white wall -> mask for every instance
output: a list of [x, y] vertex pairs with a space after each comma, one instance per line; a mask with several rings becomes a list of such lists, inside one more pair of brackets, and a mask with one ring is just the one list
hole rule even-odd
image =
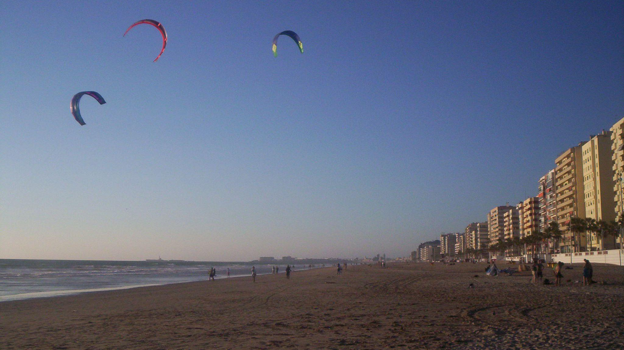
[[[616, 250], [595, 251], [589, 252], [571, 253], [567, 253], [555, 254], [551, 255], [551, 259], [556, 262], [561, 261], [565, 263], [584, 263], [584, 259], [588, 260], [592, 263], [600, 263], [611, 264], [615, 265], [624, 266], [624, 257], [621, 250], [615, 249]], [[551, 261], [548, 258], [547, 261]]]

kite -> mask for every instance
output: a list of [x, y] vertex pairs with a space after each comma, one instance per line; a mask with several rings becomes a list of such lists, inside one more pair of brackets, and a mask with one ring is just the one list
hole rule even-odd
[[299, 37], [295, 32], [288, 30], [287, 30], [278, 34], [274, 37], [273, 42], [272, 49], [275, 57], [277, 57], [277, 44], [278, 38], [280, 35], [284, 35], [288, 36], [294, 40], [297, 44], [299, 48], [301, 53], [303, 54], [303, 45]]
[[94, 91], [83, 91], [75, 94], [71, 101], [70, 108], [72, 114], [76, 120], [81, 126], [86, 124], [81, 116], [79, 108], [79, 102], [82, 96], [86, 94], [94, 98], [101, 105], [105, 104], [106, 102], [102, 96], [98, 93]]
[[167, 42], [167, 34], [164, 27], [163, 28], [162, 24], [156, 21], [149, 19], [144, 19], [136, 22], [128, 28], [124, 34], [124, 36], [134, 27], [140, 24], [148, 24], [153, 26], [159, 30], [162, 36], [163, 41], [162, 48], [159, 54], [154, 61], [155, 62], [158, 60], [163, 53], [165, 49]]

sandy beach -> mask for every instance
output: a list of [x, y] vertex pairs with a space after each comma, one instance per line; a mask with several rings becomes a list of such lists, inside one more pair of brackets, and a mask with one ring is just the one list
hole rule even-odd
[[[0, 303], [0, 349], [338, 349], [624, 349], [624, 268], [605, 265], [594, 265], [594, 279], [600, 283], [585, 287], [580, 284], [582, 267], [564, 271], [564, 286], [530, 284], [530, 272], [492, 277], [484, 275], [485, 264], [464, 263], [452, 265], [416, 263], [396, 263], [383, 268], [377, 265], [350, 266], [339, 276], [334, 268], [294, 272], [289, 281], [284, 274], [258, 276], [255, 284], [249, 277], [92, 293], [63, 297], [6, 302]], [[547, 269], [544, 277], [553, 280], [552, 269]]]

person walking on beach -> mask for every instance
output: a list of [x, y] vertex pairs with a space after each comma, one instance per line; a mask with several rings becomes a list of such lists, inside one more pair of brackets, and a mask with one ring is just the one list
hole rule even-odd
[[214, 281], [215, 279], [216, 271], [214, 267], [211, 267], [209, 274], [209, 280], [213, 280]]
[[534, 259], [533, 262], [531, 269], [532, 273], [532, 283], [537, 284], [537, 278], [538, 264], [537, 259]]
[[287, 265], [286, 269], [286, 273], [288, 280], [290, 277], [291, 269], [290, 265]]
[[342, 271], [342, 269], [340, 263], [338, 263], [337, 266], [337, 274], [340, 275]]
[[561, 280], [563, 277], [562, 273], [561, 272], [562, 269], [564, 264], [563, 262], [559, 261], [555, 269], [555, 286], [560, 286], [561, 284]]
[[590, 285], [592, 282], [593, 272], [593, 268], [590, 262], [586, 259], [584, 259], [585, 263], [583, 270], [583, 285]]
[[230, 275], [230, 270], [231, 269], [227, 268], [227, 276], [229, 279]]
[[255, 266], [252, 266], [252, 270], [251, 268], [253, 282], [255, 283], [256, 277], [256, 273]]

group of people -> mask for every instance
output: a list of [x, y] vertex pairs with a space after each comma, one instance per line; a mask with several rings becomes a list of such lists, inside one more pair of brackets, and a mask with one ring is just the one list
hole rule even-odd
[[533, 259], [533, 263], [531, 268], [532, 274], [532, 283], [538, 284], [542, 282], [543, 280], [543, 269], [544, 267], [541, 261], [537, 259]]
[[[209, 271], [208, 272], [209, 276], [209, 280], [213, 280], [214, 281], [217, 274], [216, 269], [215, 267], [211, 267]], [[227, 272], [226, 273], [227, 277], [230, 277], [230, 270], [231, 269], [227, 268]]]
[[[251, 273], [253, 281], [254, 282], [256, 281], [256, 277], [257, 273], [256, 272], [255, 266], [252, 266], [251, 271]], [[290, 265], [287, 265], [286, 270], [286, 275], [289, 280], [290, 276], [292, 269]], [[279, 273], [279, 267], [277, 266], [273, 266], [272, 269], [272, 273], [275, 274]]]
[[[540, 260], [534, 259], [534, 262], [532, 266], [532, 271], [533, 277], [532, 282], [537, 284], [542, 283], [543, 277], [543, 265]], [[584, 260], [585, 263], [583, 267], [583, 285], [589, 285], [592, 283], [594, 283], [592, 279], [593, 277], [593, 268], [589, 260], [585, 259]], [[560, 286], [563, 276], [562, 272], [564, 263], [560, 261], [556, 265], [554, 270], [555, 276], [555, 286]]]

